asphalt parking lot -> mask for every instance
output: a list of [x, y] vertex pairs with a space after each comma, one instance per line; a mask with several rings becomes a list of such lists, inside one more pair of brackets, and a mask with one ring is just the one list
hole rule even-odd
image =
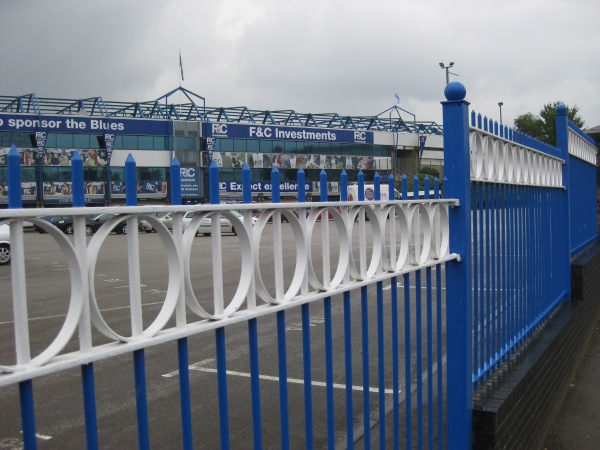
[[[69, 271], [65, 260], [51, 236], [26, 232], [27, 287], [31, 344], [34, 355], [42, 351], [62, 325], [70, 298]], [[81, 376], [77, 368], [33, 380], [39, 448], [80, 448], [85, 441]], [[137, 446], [135, 390], [131, 355], [124, 355], [95, 363], [95, 373], [100, 444], [102, 448], [131, 448]], [[146, 371], [151, 443], [156, 448], [181, 448], [177, 346], [175, 342], [146, 349]], [[189, 353], [194, 441], [197, 448], [219, 448], [217, 389], [214, 332], [189, 337]], [[105, 320], [115, 330], [124, 335], [130, 334], [127, 235], [108, 235], [99, 255], [94, 276], [95, 295]], [[245, 322], [226, 328], [229, 407], [232, 448], [245, 448], [251, 436], [248, 330]], [[261, 403], [265, 449], [280, 446], [277, 327], [274, 316], [259, 319], [259, 343], [261, 378]], [[302, 328], [300, 307], [286, 311], [286, 331], [291, 440], [293, 447], [304, 447]], [[160, 310], [167, 286], [168, 272], [164, 248], [156, 234], [143, 234], [139, 235], [140, 256], [142, 261], [141, 286], [144, 320], [146, 327]], [[310, 305], [315, 441], [316, 448], [326, 446], [326, 422], [323, 306], [321, 300]], [[334, 356], [334, 381], [335, 421], [339, 441], [345, 433], [346, 382], [344, 376], [343, 308], [341, 296], [333, 298]], [[212, 300], [212, 270], [211, 237], [195, 237], [190, 266], [196, 297], [209, 308]], [[21, 431], [17, 385], [0, 388], [0, 448], [19, 448]], [[353, 385], [355, 389], [353, 407], [356, 421], [361, 421], [362, 407], [361, 313], [360, 294], [352, 295]], [[4, 295], [0, 307], [0, 364], [14, 364], [14, 346], [11, 298]], [[223, 236], [223, 265], [226, 269], [225, 295], [232, 295], [240, 272], [240, 251], [237, 236]], [[284, 273], [294, 273], [294, 238], [289, 225], [283, 223]], [[370, 355], [377, 355], [375, 293], [373, 288], [368, 308], [370, 327]], [[269, 255], [272, 236], [266, 235], [261, 250], [266, 285], [273, 286], [268, 274], [274, 263]], [[377, 411], [377, 358], [373, 356], [370, 369], [371, 411]], [[0, 288], [10, 293], [10, 266], [0, 267]], [[391, 357], [386, 356], [386, 398], [391, 398]], [[74, 352], [79, 344], [75, 335], [65, 350]], [[384, 334], [387, 348], [390, 343], [390, 324], [386, 321]], [[94, 331], [94, 344], [106, 343], [108, 339]], [[188, 311], [188, 321], [199, 320]], [[322, 244], [315, 235], [315, 248]], [[389, 284], [383, 289], [389, 299]], [[386, 317], [390, 303], [386, 301]]]

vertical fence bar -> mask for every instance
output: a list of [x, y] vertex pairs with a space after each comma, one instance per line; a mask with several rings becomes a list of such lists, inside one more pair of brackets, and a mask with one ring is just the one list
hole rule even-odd
[[[439, 263], [436, 267], [436, 308], [437, 330], [436, 334], [437, 348], [437, 392], [438, 402], [437, 406], [438, 440], [438, 448], [441, 450], [444, 446], [444, 403], [443, 380], [444, 371], [443, 370], [443, 327], [442, 304], [442, 267]], [[434, 181], [434, 199], [440, 199], [440, 190], [439, 181], [436, 177]]]
[[466, 449], [471, 447], [472, 394], [472, 358], [471, 335], [472, 331], [471, 308], [472, 293], [471, 272], [471, 236], [470, 217], [471, 213], [470, 184], [468, 104], [465, 100], [466, 91], [462, 83], [452, 82], [446, 86], [444, 93], [447, 100], [443, 103], [444, 140], [446, 185], [445, 190], [447, 198], [457, 198], [461, 205], [452, 208], [449, 213], [450, 229], [450, 252], [460, 255], [460, 261], [454, 260], [447, 264], [447, 340], [448, 378], [448, 408], [447, 421], [448, 437], [447, 444], [449, 449]]
[[[217, 365], [217, 376], [219, 407], [221, 448], [227, 450], [230, 448], [230, 434], [229, 427], [227, 373], [226, 342], [225, 327], [220, 327], [215, 330], [215, 334]], [[217, 163], [213, 160], [209, 169], [209, 196], [211, 204], [220, 204], [219, 179], [219, 169]], [[213, 214], [211, 220], [220, 222], [220, 214]], [[219, 256], [218, 267], [214, 270], [221, 270], [222, 265], [220, 255]], [[214, 288], [220, 288], [221, 306], [222, 308], [222, 283], [220, 287], [216, 286]], [[220, 245], [218, 245], [216, 251], [221, 252]], [[216, 250], [213, 242], [213, 257]], [[218, 306], [215, 304], [215, 313], [217, 313]], [[220, 231], [216, 237], [220, 238]], [[215, 239], [214, 233], [211, 239]]]
[[[249, 349], [250, 369], [252, 412], [253, 436], [254, 450], [262, 449], [263, 445], [262, 434], [262, 421], [261, 410], [260, 387], [259, 351], [258, 338], [258, 323], [256, 318], [251, 318], [248, 322]], [[245, 164], [242, 170], [243, 202], [248, 205], [252, 202], [251, 181], [251, 173], [249, 165]], [[255, 288], [255, 282], [253, 277], [247, 301], [249, 309], [253, 309], [256, 307]], [[250, 220], [251, 225], [251, 213], [244, 217], [244, 221]]]
[[[361, 335], [362, 339], [363, 399], [364, 444], [365, 450], [370, 449], [370, 370], [369, 366], [370, 362], [369, 352], [368, 295], [367, 286], [361, 287]], [[366, 273], [366, 257], [364, 250], [365, 245], [364, 238], [365, 234], [364, 213], [361, 213], [359, 217], [360, 261], [360, 268], [361, 274]], [[364, 202], [364, 175], [361, 169], [358, 175], [358, 201]]]
[[489, 209], [490, 211], [490, 234], [491, 238], [489, 243], [490, 245], [490, 256], [491, 262], [489, 271], [491, 279], [490, 285], [488, 288], [491, 292], [491, 327], [491, 350], [490, 360], [494, 360], [498, 350], [497, 321], [499, 312], [497, 306], [497, 287], [496, 283], [497, 271], [497, 263], [496, 265], [497, 251], [496, 221], [497, 219], [496, 206], [497, 186], [493, 185], [491, 188], [491, 196]]
[[[415, 323], [416, 357], [416, 377], [417, 399], [417, 444], [419, 449], [423, 448], [423, 388], [423, 350], [422, 345], [423, 341], [422, 324], [422, 269], [415, 271]], [[415, 213], [417, 216], [417, 228], [415, 232], [415, 254], [418, 254], [421, 241], [420, 233], [421, 228], [420, 223], [421, 219], [419, 209], [415, 209]], [[413, 182], [413, 192], [415, 200], [419, 199], [419, 178], [415, 176]]]
[[[393, 391], [392, 395], [393, 401], [393, 444], [396, 449], [400, 448], [400, 415], [399, 392], [399, 345], [398, 300], [398, 278], [395, 276], [390, 279], [391, 303], [391, 324], [392, 346], [392, 387]], [[388, 182], [389, 197], [390, 201], [396, 200], [395, 193], [395, 184], [393, 175], [389, 175]], [[396, 230], [395, 226], [392, 227], [391, 247], [393, 251], [391, 260], [393, 261], [397, 256], [396, 251], [396, 238], [395, 234]], [[392, 210], [390, 217], [393, 226], [396, 220], [396, 213]]]
[[[144, 348], [133, 352], [134, 373], [136, 389], [136, 408], [138, 427], [138, 445], [140, 449], [149, 449], [150, 447], [146, 382], [145, 367], [145, 355]], [[139, 264], [129, 264], [130, 272], [130, 299], [132, 334], [136, 335], [141, 333], [143, 328], [142, 320], [141, 300], [139, 290]], [[133, 156], [129, 154], [125, 163], [126, 199], [126, 206], [137, 206], [137, 173], [136, 164]], [[130, 258], [134, 257], [139, 258], [139, 246], [137, 232], [133, 226], [137, 227], [137, 219], [131, 216], [128, 220], [128, 249]]]
[[[185, 337], [177, 340], [180, 395], [180, 406], [182, 433], [183, 448], [187, 450], [193, 449], [192, 419], [191, 416], [191, 393], [189, 375], [189, 356], [188, 339]], [[181, 205], [182, 201], [181, 188], [181, 168], [178, 160], [174, 157], [170, 166], [170, 203], [173, 205]], [[185, 325], [185, 300], [183, 291], [180, 295], [176, 313], [177, 324], [181, 326]], [[183, 268], [183, 258], [180, 254], [180, 264]], [[182, 230], [173, 230], [177, 233], [181, 234]], [[178, 251], [183, 252], [180, 246]]]
[[[377, 342], [378, 364], [378, 387], [379, 427], [379, 442], [381, 450], [385, 448], [386, 440], [385, 411], [385, 374], [384, 317], [383, 288], [383, 282], [379, 280], [376, 285], [377, 321]], [[374, 176], [374, 199], [379, 202], [381, 198], [380, 175], [377, 171]], [[378, 268], [378, 274], [382, 271], [381, 262]], [[380, 208], [376, 206], [378, 214], [382, 214]]]
[[[28, 319], [25, 282], [25, 268], [19, 257], [13, 264], [11, 268], [13, 283], [13, 312], [15, 328], [15, 343], [18, 364], [28, 364], [30, 357]], [[24, 448], [28, 450], [37, 448], [34, 401], [33, 396], [33, 380], [23, 380], [19, 384], [20, 403]], [[20, 156], [13, 143], [9, 152], [7, 159], [8, 185], [8, 208], [13, 209], [22, 209], [21, 161]], [[12, 252], [17, 248], [23, 248], [23, 240], [22, 233], [15, 233], [12, 237]]]
[[[411, 299], [410, 292], [410, 274], [406, 273], [403, 275], [404, 293], [404, 324], [405, 334], [404, 338], [405, 344], [404, 348], [405, 360], [405, 384], [406, 388], [405, 405], [405, 422], [406, 448], [412, 448], [412, 398], [411, 391], [412, 387], [411, 368], [412, 363], [411, 358], [411, 308], [410, 303]], [[408, 199], [408, 179], [405, 174], [402, 178], [402, 197], [404, 200]]]
[[[479, 182], [473, 182], [471, 191], [473, 210], [471, 217], [473, 238], [471, 247], [473, 256], [473, 342], [473, 366], [476, 370], [480, 367], [479, 362], [479, 336], [478, 331], [480, 326], [479, 315], [479, 274], [478, 235], [479, 224], [477, 215], [479, 199], [478, 195], [479, 191]], [[475, 388], [478, 386], [475, 383]]]
[[[305, 405], [304, 409], [305, 427], [305, 448], [310, 449], [314, 448], [313, 406], [312, 387], [312, 377], [311, 338], [310, 327], [311, 329], [310, 314], [310, 307], [308, 303], [301, 305], [302, 327], [303, 357], [304, 373], [304, 397]], [[298, 172], [298, 200], [304, 202], [305, 200], [304, 171], [300, 168]]]
[[478, 249], [479, 269], [477, 278], [478, 282], [478, 294], [475, 299], [479, 308], [479, 320], [478, 327], [475, 331], [477, 336], [479, 348], [479, 366], [483, 372], [485, 361], [485, 286], [484, 280], [485, 278], [485, 255], [484, 251], [485, 245], [485, 219], [484, 209], [485, 199], [485, 191], [483, 183], [477, 181], [475, 189], [477, 189], [477, 202], [476, 209], [477, 221], [479, 225]]
[[[287, 356], [286, 327], [286, 316], [285, 311], [277, 311], [277, 328], [278, 350], [279, 372], [280, 412], [281, 446], [282, 449], [290, 449], [289, 411], [288, 388]], [[279, 172], [276, 167], [271, 171], [272, 199], [272, 203], [280, 203], [280, 185]], [[283, 294], [282, 277], [275, 275], [276, 293], [277, 298], [282, 298]], [[281, 220], [276, 212], [273, 219], [274, 233]], [[281, 267], [275, 269], [280, 271]]]
[[[96, 404], [95, 393], [94, 366], [92, 362], [81, 366], [86, 437], [86, 441], [88, 450], [94, 450], [99, 448]], [[84, 188], [83, 161], [79, 152], [75, 151], [71, 160], [73, 207], [78, 208], [85, 207]], [[81, 351], [88, 351], [92, 348], [91, 326], [87, 278], [83, 282], [82, 294], [83, 305], [79, 328], [80, 342]], [[78, 217], [75, 239], [75, 243], [78, 255], [86, 269], [82, 272], [87, 274], [87, 246], [86, 235], [82, 232], [85, 226], [85, 218]]]
[[[508, 344], [508, 320], [509, 316], [508, 301], [508, 285], [507, 262], [508, 253], [507, 238], [507, 186], [503, 185], [501, 188], [501, 192], [500, 196], [501, 200], [501, 222], [500, 220], [501, 231], [500, 236], [502, 256], [500, 261], [501, 265], [501, 287], [502, 291], [501, 300], [503, 314], [502, 325], [502, 333], [503, 353], [506, 349]], [[506, 356], [504, 360], [506, 361]]]
[[[332, 313], [332, 298], [329, 296], [324, 298], [324, 321], [325, 339], [326, 387], [328, 444], [329, 448], [334, 448], [335, 444], [335, 423], [334, 419], [335, 415], [333, 384], [333, 336]], [[324, 212], [321, 217], [323, 228], [323, 251], [324, 259], [323, 263], [324, 269], [324, 280], [325, 286], [329, 286], [330, 273], [329, 248], [329, 233], [328, 212]], [[324, 169], [320, 174], [320, 201], [324, 203], [328, 202], [328, 190], [327, 175]]]
[[[343, 309], [344, 331], [344, 347], [345, 369], [345, 384], [346, 412], [346, 448], [349, 450], [354, 450], [354, 431], [353, 408], [353, 394], [352, 347], [352, 322], [351, 299], [350, 291], [343, 292]], [[342, 170], [341, 178], [340, 182], [341, 186], [341, 201], [348, 201], [348, 176], [345, 170]], [[345, 282], [349, 282], [349, 268], [345, 275]], [[346, 218], [348, 214], [348, 209], [346, 206], [343, 211]]]
[[491, 344], [492, 338], [491, 331], [492, 327], [491, 324], [492, 320], [491, 299], [492, 292], [490, 287], [491, 283], [491, 208], [491, 184], [485, 183], [484, 211], [485, 221], [485, 237], [484, 241], [485, 261], [485, 323], [481, 325], [485, 326], [485, 358], [483, 362], [486, 372], [491, 358]]
[[[432, 267], [426, 267], [426, 309], [427, 331], [427, 389], [428, 423], [428, 447], [433, 449], [434, 443], [434, 414], [433, 385], [434, 381], [433, 376], [433, 316]], [[429, 177], [425, 177], [424, 182], [424, 199], [430, 200], [430, 182]]]

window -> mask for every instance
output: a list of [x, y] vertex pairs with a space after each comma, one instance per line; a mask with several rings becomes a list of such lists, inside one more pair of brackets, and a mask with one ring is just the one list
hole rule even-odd
[[123, 144], [122, 148], [128, 150], [134, 150], [138, 149], [138, 136], [130, 136], [126, 135], [124, 136], [123, 137]]
[[258, 140], [250, 140], [246, 141], [246, 151], [250, 153], [256, 153], [260, 152], [260, 141]]
[[167, 139], [165, 136], [154, 136], [153, 138], [152, 136], [153, 142], [153, 148], [156, 150], [165, 150], [168, 148]]
[[[81, 134], [74, 134], [73, 137], [73, 147], [76, 148], [81, 149], [85, 149], [90, 148], [90, 137], [89, 135]], [[93, 140], [97, 141], [97, 138]]]
[[235, 152], [246, 152], [247, 145], [246, 147], [246, 145], [247, 141], [245, 140], [238, 139], [233, 141], [234, 146], [233, 147]]
[[263, 140], [264, 141], [260, 141], [260, 151], [264, 153], [272, 153], [273, 151], [273, 141]]
[[296, 153], [297, 149], [297, 143], [294, 141], [285, 141], [284, 144], [284, 151], [287, 153]]
[[56, 134], [56, 147], [59, 148], [74, 148], [74, 136], [71, 134]]
[[140, 149], [146, 149], [150, 150], [154, 148], [153, 144], [153, 140], [152, 136], [139, 136], [138, 139], [138, 144]]

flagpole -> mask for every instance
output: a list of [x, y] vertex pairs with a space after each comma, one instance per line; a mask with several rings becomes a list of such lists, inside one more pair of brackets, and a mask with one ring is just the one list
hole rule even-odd
[[184, 81], [184, 77], [182, 61], [181, 51], [179, 48], [179, 57], [180, 75], [180, 80], [179, 84], [181, 88], [182, 85], [182, 81]]
[[179, 88], [180, 86], [179, 95], [180, 99], [179, 104], [179, 110], [181, 110], [182, 102], [181, 98], [182, 90], [181, 92], [182, 84], [183, 80], [184, 82], [184, 75], [182, 61], [181, 49], [179, 49], [179, 61], [180, 71], [180, 75]]

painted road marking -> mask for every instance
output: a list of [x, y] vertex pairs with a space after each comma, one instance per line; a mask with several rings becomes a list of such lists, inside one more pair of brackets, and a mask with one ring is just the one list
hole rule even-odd
[[[215, 359], [207, 359], [200, 362], [188, 366], [189, 370], [193, 370], [208, 373], [217, 373], [217, 369], [207, 366], [213, 364]], [[250, 378], [250, 373], [227, 370], [226, 375]], [[259, 379], [270, 381], [279, 381], [279, 376], [259, 375]], [[180, 372], [177, 370], [164, 374], [161, 377], [169, 378], [177, 376]], [[304, 380], [291, 378], [288, 378], [288, 383], [297, 384], [304, 384]], [[327, 387], [326, 383], [312, 380], [312, 386], [323, 387]], [[346, 389], [346, 385], [335, 383], [332, 386], [337, 389]], [[363, 386], [352, 386], [352, 391], [363, 391]], [[374, 393], [379, 393], [379, 388], [369, 388], [369, 392]], [[384, 389], [385, 394], [392, 395], [393, 393], [393, 389]]]
[[[66, 314], [59, 315], [55, 315], [32, 318], [29, 318], [28, 321], [33, 321], [51, 319], [66, 317]], [[100, 312], [106, 312], [119, 310], [126, 309], [130, 309], [130, 305], [118, 307], [102, 309], [101, 308]], [[144, 303], [143, 302], [142, 307], [163, 304], [163, 301], [156, 302]], [[7, 321], [3, 322], [0, 322], [0, 325], [10, 324], [15, 323], [12, 321]]]

